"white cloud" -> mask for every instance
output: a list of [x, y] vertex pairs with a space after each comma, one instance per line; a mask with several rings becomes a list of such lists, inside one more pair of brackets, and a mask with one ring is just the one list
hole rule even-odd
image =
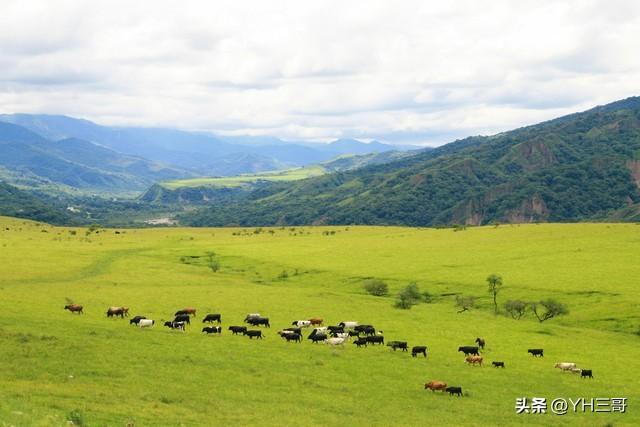
[[501, 131], [636, 94], [640, 81], [640, 60], [636, 47], [640, 34], [640, 3], [633, 0], [445, 2], [407, 1], [325, 1], [321, 2], [279, 1], [135, 1], [33, 1], [11, 0], [3, 2], [0, 30], [0, 112], [43, 112], [79, 116], [105, 124], [172, 126], [233, 134], [265, 134], [294, 139], [322, 140], [348, 136], [436, 144], [467, 135]]

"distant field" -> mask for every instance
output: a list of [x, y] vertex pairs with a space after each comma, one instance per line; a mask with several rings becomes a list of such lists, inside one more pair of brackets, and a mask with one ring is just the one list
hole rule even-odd
[[326, 170], [321, 166], [310, 166], [310, 167], [287, 169], [289, 170], [265, 172], [256, 174], [248, 174], [229, 177], [205, 178], [199, 178], [183, 180], [170, 181], [161, 183], [162, 186], [169, 189], [176, 189], [188, 187], [237, 187], [261, 181], [291, 181], [309, 178], [325, 174]]
[[[244, 229], [198, 229], [176, 228], [105, 230], [87, 235], [86, 229], [61, 228], [0, 217], [0, 426], [62, 426], [74, 414], [90, 426], [186, 426], [207, 425], [326, 426], [525, 425], [640, 426], [640, 335], [640, 285], [640, 224], [549, 224], [469, 228], [463, 231], [389, 227], [315, 227]], [[407, 340], [410, 345], [428, 345], [429, 358], [418, 358], [383, 347], [357, 349], [352, 343], [336, 350], [304, 340], [301, 344], [283, 342], [275, 333], [297, 319], [321, 316], [331, 325], [348, 319], [375, 325], [388, 340]], [[535, 300], [551, 297], [568, 304], [569, 315], [541, 323], [529, 316], [519, 321], [493, 314], [484, 279], [491, 273], [502, 274], [505, 285], [498, 302], [516, 298]], [[517, 397], [576, 398], [628, 397], [627, 413], [516, 414], [514, 408]], [[434, 296], [434, 302], [399, 311], [393, 307], [393, 297], [371, 297], [361, 289], [364, 278], [384, 279], [394, 294], [411, 280]], [[271, 318], [272, 327], [261, 342], [229, 334], [226, 327], [241, 323], [247, 312], [259, 312]], [[486, 338], [485, 361], [504, 360], [506, 369], [466, 366], [457, 347], [472, 344], [477, 335]], [[140, 330], [123, 320], [104, 317], [109, 305], [124, 305], [159, 322], [152, 330]], [[172, 332], [160, 324], [185, 305], [198, 307], [198, 315], [186, 333]], [[220, 338], [200, 334], [202, 316], [208, 312], [221, 312], [225, 331]], [[463, 387], [463, 398], [423, 390], [423, 384], [432, 378]], [[569, 361], [594, 371], [592, 381], [553, 368], [554, 362]], [[454, 295], [477, 295], [479, 307], [457, 315]], [[68, 299], [85, 306], [86, 314], [78, 316], [62, 310]], [[545, 349], [545, 358], [531, 358], [526, 349], [539, 347]], [[215, 274], [208, 265], [208, 251], [221, 264]]]

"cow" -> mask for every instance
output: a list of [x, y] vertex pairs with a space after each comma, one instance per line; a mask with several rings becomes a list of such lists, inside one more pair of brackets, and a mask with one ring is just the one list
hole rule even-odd
[[309, 320], [297, 320], [292, 322], [292, 326], [300, 327], [303, 328], [307, 328], [311, 326], [311, 321]]
[[190, 325], [190, 316], [187, 314], [183, 314], [181, 315], [177, 315], [174, 320], [174, 322], [183, 322]]
[[311, 333], [312, 334], [326, 334], [328, 330], [327, 327], [317, 327], [316, 329], [315, 327]]
[[338, 326], [340, 326], [345, 329], [352, 329], [358, 326], [358, 322], [354, 321], [343, 321], [338, 324]]
[[128, 316], [128, 311], [129, 311], [128, 307], [109, 307], [106, 313], [107, 317], [109, 317], [120, 316], [122, 319], [124, 316]]
[[261, 317], [257, 318], [252, 318], [247, 321], [250, 325], [255, 326], [259, 326], [263, 325], [270, 328], [269, 318], [266, 318]]
[[486, 342], [485, 341], [483, 338], [478, 337], [477, 339], [476, 337], [475, 343], [477, 343], [479, 348], [483, 350], [484, 350]]
[[155, 321], [151, 319], [140, 319], [138, 323], [138, 326], [141, 328], [148, 328], [152, 327], [155, 323]]
[[504, 362], [500, 361], [494, 361], [493, 360], [492, 365], [497, 368], [499, 367], [503, 368], [505, 367]]
[[258, 330], [245, 330], [243, 333], [243, 335], [247, 336], [251, 339], [253, 339], [255, 337], [259, 339], [263, 339], [262, 331]]
[[349, 330], [345, 332], [350, 337], [360, 337], [360, 332], [353, 330]]
[[290, 332], [302, 334], [301, 329], [302, 328], [294, 327], [289, 327], [282, 330], [284, 332]]
[[316, 326], [324, 324], [323, 323], [323, 319], [321, 318], [313, 318], [309, 319], [309, 323], [310, 322], [312, 326]]
[[139, 321], [146, 318], [145, 316], [137, 315], [130, 319], [130, 325], [134, 325], [132, 324], [138, 325]]
[[221, 314], [207, 314], [203, 320], [202, 319], [202, 323], [210, 323], [217, 322], [219, 325], [221, 322]]
[[243, 326], [230, 326], [229, 325], [228, 330], [232, 331], [233, 335], [235, 335], [246, 332], [247, 331], [247, 327]]
[[458, 350], [458, 352], [463, 352], [465, 356], [471, 355], [475, 355], [478, 356], [479, 354], [479, 348], [476, 346], [460, 346]]
[[174, 316], [185, 315], [193, 315], [195, 318], [196, 314], [196, 309], [192, 307], [188, 307], [181, 310], [178, 310], [174, 315]]
[[309, 340], [313, 341], [312, 342], [312, 343], [316, 343], [320, 341], [324, 341], [327, 340], [327, 335], [323, 333], [319, 333], [321, 334], [313, 334], [309, 336]]
[[301, 334], [297, 333], [292, 333], [290, 334], [286, 334], [282, 336], [287, 342], [291, 342], [292, 341], [300, 343], [302, 339], [302, 338]]
[[355, 327], [354, 330], [355, 331], [364, 335], [367, 336], [375, 335], [376, 331], [374, 327], [370, 325], [361, 325]]
[[262, 316], [258, 313], [251, 313], [247, 314], [244, 320], [245, 323], [248, 323], [249, 319], [258, 318], [259, 318]]
[[407, 342], [399, 341], [392, 341], [388, 343], [385, 345], [389, 346], [395, 351], [398, 349], [402, 349], [403, 353], [408, 351], [408, 346]]
[[330, 333], [337, 332], [344, 332], [344, 327], [340, 326], [328, 326], [327, 329]]
[[171, 329], [175, 329], [180, 330], [184, 332], [185, 330], [185, 322], [175, 322], [166, 321], [165, 323], [164, 321], [164, 326], [168, 327]]
[[555, 363], [554, 368], [557, 368], [563, 371], [571, 371], [575, 369], [576, 368], [576, 364], [571, 362], [558, 362], [560, 363]]
[[587, 378], [587, 377], [592, 379], [593, 378], [592, 371], [591, 369], [582, 369], [581, 372], [581, 378]]
[[214, 326], [210, 327], [203, 327], [201, 332], [205, 332], [208, 334], [221, 334], [222, 328], [221, 326]]
[[450, 396], [456, 395], [459, 397], [463, 396], [462, 395], [462, 388], [457, 386], [450, 386], [452, 387], [448, 387], [443, 391], [449, 392]]
[[331, 337], [337, 338], [348, 339], [349, 337], [349, 336], [348, 332], [339, 332], [335, 333], [330, 333]]
[[64, 309], [67, 310], [69, 310], [73, 315], [73, 313], [84, 314], [82, 305], [74, 304], [67, 304], [69, 305], [65, 305]]
[[333, 347], [339, 346], [343, 346], [345, 339], [343, 338], [333, 337], [325, 340], [325, 344], [329, 345]]
[[377, 335], [373, 336], [369, 336], [365, 337], [367, 343], [371, 343], [373, 345], [377, 344], [384, 345], [384, 336], [380, 335]]
[[359, 338], [352, 343], [356, 345], [359, 349], [362, 346], [367, 346], [367, 339], [365, 338]]
[[427, 347], [425, 346], [415, 346], [413, 347], [412, 348], [412, 357], [417, 357], [418, 354], [423, 354], [423, 355], [426, 359], [427, 355]]
[[424, 384], [424, 389], [430, 389], [433, 393], [437, 390], [445, 391], [447, 387], [447, 385], [445, 382], [434, 380]]
[[535, 357], [543, 357], [543, 349], [528, 349], [528, 353]]
[[476, 365], [482, 366], [483, 358], [482, 356], [474, 356], [470, 355], [465, 357], [465, 362], [471, 365]]

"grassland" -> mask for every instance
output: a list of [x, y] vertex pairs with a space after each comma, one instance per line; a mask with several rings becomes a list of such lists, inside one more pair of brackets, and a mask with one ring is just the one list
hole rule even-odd
[[253, 174], [246, 174], [229, 177], [210, 177], [162, 182], [161, 185], [166, 188], [173, 190], [182, 188], [199, 187], [232, 188], [244, 186], [256, 183], [262, 181], [276, 182], [283, 181], [292, 181], [304, 179], [322, 175], [327, 172], [322, 166], [314, 165], [314, 166], [295, 168], [279, 171], [272, 171]]
[[[0, 217], [0, 426], [64, 426], [73, 410], [90, 426], [293, 425], [412, 425], [626, 425], [640, 426], [640, 339], [638, 335], [640, 292], [640, 226], [632, 224], [554, 224], [469, 228], [463, 231], [380, 227], [309, 227], [290, 229], [109, 229], [87, 235], [84, 229], [62, 228]], [[332, 324], [346, 319], [375, 324], [387, 338], [407, 340], [410, 345], [429, 345], [430, 357], [415, 359], [386, 347], [331, 349], [323, 345], [285, 343], [274, 333], [295, 319], [321, 316]], [[236, 336], [206, 337], [196, 323], [184, 334], [158, 326], [148, 331], [129, 326], [127, 321], [104, 317], [109, 305], [128, 305], [134, 314], [143, 314], [160, 321], [186, 305], [198, 307], [197, 324], [206, 312], [221, 312], [224, 327], [241, 323], [245, 313], [256, 311], [269, 316], [273, 326], [262, 342]], [[570, 315], [540, 323], [529, 317], [520, 321], [493, 315], [484, 279], [493, 272], [503, 275], [505, 286], [499, 300], [555, 298], [569, 305]], [[627, 397], [630, 403], [625, 414], [589, 413], [515, 415], [516, 397]], [[387, 280], [393, 293], [412, 280], [437, 298], [406, 311], [392, 308], [393, 298], [367, 296], [360, 285], [368, 276]], [[472, 343], [476, 335], [487, 339], [486, 359], [506, 362], [505, 370], [466, 366], [456, 347]], [[464, 398], [423, 391], [424, 382], [436, 378], [464, 388]], [[554, 362], [572, 361], [595, 372], [593, 381], [555, 371]], [[479, 308], [457, 315], [452, 298], [455, 293], [479, 296]], [[61, 309], [69, 299], [85, 306], [86, 315], [76, 316]], [[222, 268], [216, 274], [207, 266], [206, 253], [213, 251]], [[545, 358], [534, 359], [525, 352], [530, 347], [544, 347]]]

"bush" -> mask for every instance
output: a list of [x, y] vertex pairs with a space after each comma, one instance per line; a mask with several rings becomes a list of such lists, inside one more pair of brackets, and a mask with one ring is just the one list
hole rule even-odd
[[384, 296], [388, 295], [389, 291], [388, 286], [384, 281], [377, 279], [371, 279], [365, 281], [363, 285], [365, 291], [371, 295], [378, 296]]
[[71, 422], [73, 426], [86, 426], [83, 415], [81, 411], [77, 409], [75, 409], [67, 414], [67, 420]]
[[418, 304], [422, 298], [422, 296], [416, 283], [410, 283], [399, 293], [396, 301], [394, 305], [396, 308], [405, 309], [410, 309], [414, 305]]
[[519, 319], [525, 314], [528, 305], [526, 302], [519, 300], [508, 300], [504, 305], [505, 311], [514, 319]]
[[422, 294], [422, 299], [425, 303], [429, 303], [433, 302], [434, 298], [434, 297], [431, 293], [427, 291], [423, 291]]

